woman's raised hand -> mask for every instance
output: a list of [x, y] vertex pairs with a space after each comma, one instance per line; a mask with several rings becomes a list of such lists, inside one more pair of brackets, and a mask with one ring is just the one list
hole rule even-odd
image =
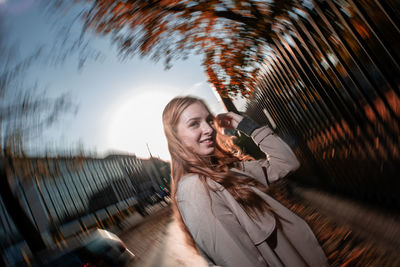
[[229, 129], [236, 129], [238, 125], [243, 118], [244, 117], [240, 115], [232, 112], [227, 112], [229, 113], [223, 113], [219, 114], [216, 116], [217, 122], [220, 126]]

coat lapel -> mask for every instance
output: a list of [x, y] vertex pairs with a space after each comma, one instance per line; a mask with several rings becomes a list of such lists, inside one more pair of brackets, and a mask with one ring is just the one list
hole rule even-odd
[[224, 201], [224, 202], [229, 208], [238, 220], [242, 227], [243, 227], [254, 244], [257, 245], [265, 241], [270, 235], [274, 230], [276, 226], [276, 221], [274, 217], [270, 212], [258, 213], [259, 220], [254, 219], [248, 215], [245, 211], [229, 192], [229, 191], [225, 189], [219, 184], [208, 178], [208, 182], [213, 188], [217, 189], [216, 192]]

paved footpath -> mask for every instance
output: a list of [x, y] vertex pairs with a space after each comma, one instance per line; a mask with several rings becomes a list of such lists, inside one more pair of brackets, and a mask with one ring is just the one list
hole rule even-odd
[[136, 256], [136, 260], [132, 262], [128, 265], [129, 267], [138, 266], [143, 266], [147, 261], [148, 263], [149, 255], [153, 250], [159, 248], [165, 235], [166, 228], [168, 224], [171, 220], [171, 210], [169, 206], [165, 207], [158, 207], [160, 208], [152, 213], [152, 214], [138, 220], [132, 225], [121, 233], [119, 235], [126, 245]]
[[144, 218], [141, 222], [119, 234], [120, 238], [124, 241], [127, 246], [136, 256], [136, 260], [131, 262], [127, 267], [136, 267], [140, 266], [149, 267], [173, 267], [177, 266], [188, 267], [206, 267], [208, 266], [204, 259], [193, 250], [185, 244], [183, 234], [175, 220], [172, 219], [172, 212], [169, 206], [163, 207]]

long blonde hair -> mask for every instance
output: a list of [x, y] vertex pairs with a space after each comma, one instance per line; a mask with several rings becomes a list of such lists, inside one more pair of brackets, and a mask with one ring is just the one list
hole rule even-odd
[[267, 188], [253, 178], [246, 178], [238, 177], [228, 169], [234, 166], [238, 167], [241, 161], [252, 159], [249, 155], [244, 155], [238, 147], [234, 143], [233, 138], [223, 134], [222, 129], [214, 119], [216, 134], [216, 146], [213, 155], [206, 157], [198, 155], [191, 150], [184, 146], [182, 141], [178, 138], [176, 126], [182, 113], [186, 108], [195, 103], [200, 103], [211, 113], [204, 101], [194, 97], [186, 96], [172, 99], [165, 107], [162, 117], [165, 135], [168, 143], [168, 147], [171, 157], [171, 187], [172, 207], [177, 220], [184, 231], [187, 235], [187, 240], [189, 244], [195, 247], [194, 241], [184, 223], [176, 202], [176, 196], [178, 185], [180, 180], [185, 174], [190, 173], [198, 174], [205, 187], [212, 190], [206, 182], [207, 178], [211, 179], [220, 184], [229, 192], [251, 217], [257, 219], [257, 212], [263, 212], [267, 210], [271, 210], [267, 203], [248, 186], [256, 187], [263, 192], [267, 192]]

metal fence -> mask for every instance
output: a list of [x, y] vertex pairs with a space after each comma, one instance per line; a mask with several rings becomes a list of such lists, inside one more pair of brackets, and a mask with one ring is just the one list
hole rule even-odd
[[303, 164], [303, 172], [302, 181], [377, 204], [382, 207], [399, 209], [400, 205], [400, 152], [399, 148], [400, 134], [399, 124], [400, 108], [399, 90], [400, 86], [400, 23], [400, 2], [396, 0], [379, 1], [375, 0], [321, 0], [319, 1], [306, 1], [280, 23], [276, 30], [276, 36], [269, 48], [253, 98], [248, 101], [246, 113], [257, 121], [270, 124], [284, 138], [296, 148], [296, 152]]

